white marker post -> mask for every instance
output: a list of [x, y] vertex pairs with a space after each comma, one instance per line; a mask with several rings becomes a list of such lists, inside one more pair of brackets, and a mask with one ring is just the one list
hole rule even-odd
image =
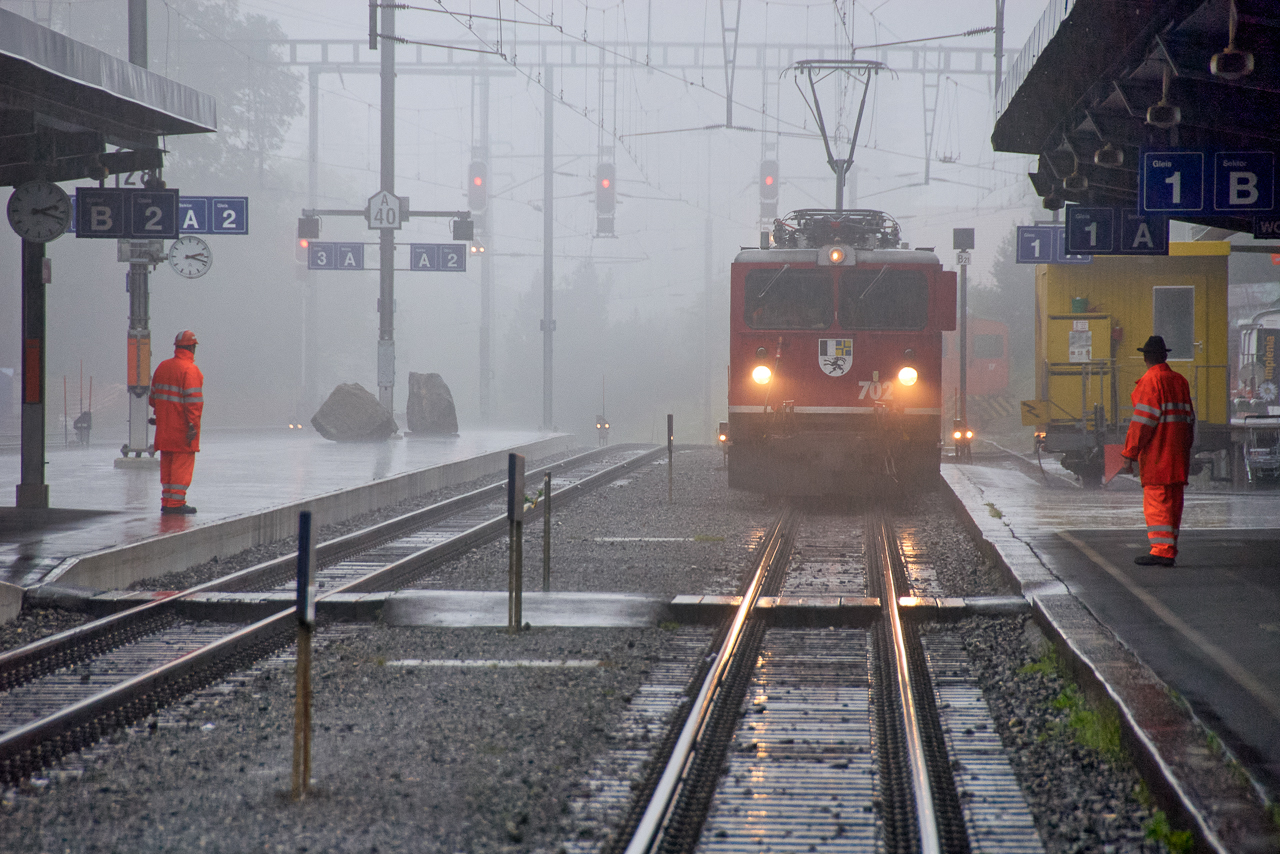
[[311, 768], [310, 758], [311, 748], [311, 637], [315, 622], [315, 588], [311, 583], [311, 571], [314, 555], [311, 533], [311, 513], [303, 510], [299, 515], [298, 552], [296, 561], [297, 573], [297, 601], [298, 635], [296, 665], [295, 719], [292, 779], [292, 796], [295, 801], [303, 799], [309, 787]]
[[523, 525], [525, 505], [525, 459], [523, 455], [510, 452], [508, 470], [509, 567], [509, 615], [508, 630], [512, 633], [518, 632], [522, 624], [522, 561]]

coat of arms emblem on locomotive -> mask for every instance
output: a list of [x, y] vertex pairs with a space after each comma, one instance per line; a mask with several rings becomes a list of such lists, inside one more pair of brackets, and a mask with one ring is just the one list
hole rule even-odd
[[842, 376], [849, 371], [852, 364], [852, 339], [818, 339], [818, 357], [819, 365], [823, 372], [830, 376]]

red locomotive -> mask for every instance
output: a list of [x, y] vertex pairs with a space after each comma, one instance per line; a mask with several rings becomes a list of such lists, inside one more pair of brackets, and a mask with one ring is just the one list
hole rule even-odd
[[901, 243], [899, 225], [886, 213], [869, 210], [800, 210], [775, 223], [772, 248], [743, 250], [736, 256], [731, 273], [728, 456], [729, 486], [753, 491], [789, 495], [847, 494], [866, 490], [868, 476], [888, 475], [902, 483], [919, 486], [936, 480], [940, 463], [942, 332], [956, 328], [956, 275], [943, 269], [932, 249], [908, 249]]

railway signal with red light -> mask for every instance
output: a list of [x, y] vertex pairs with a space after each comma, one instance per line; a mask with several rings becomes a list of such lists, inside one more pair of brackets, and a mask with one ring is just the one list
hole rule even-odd
[[614, 164], [609, 162], [602, 162], [597, 165], [596, 189], [597, 235], [614, 235], [614, 217], [616, 206], [616, 170]]
[[487, 210], [488, 197], [487, 176], [487, 164], [483, 161], [471, 161], [467, 188], [468, 192], [468, 207], [472, 212]]
[[778, 175], [778, 162], [774, 160], [765, 160], [761, 162], [760, 175], [761, 219], [771, 220], [777, 217], [779, 180]]

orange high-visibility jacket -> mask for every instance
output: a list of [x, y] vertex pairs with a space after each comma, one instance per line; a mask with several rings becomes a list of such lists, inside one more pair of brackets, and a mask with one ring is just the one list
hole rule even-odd
[[[149, 404], [155, 409], [156, 421], [155, 448], [160, 451], [199, 452], [199, 431], [203, 407], [203, 374], [194, 362], [194, 354], [189, 350], [176, 347], [174, 357], [160, 363], [153, 376], [150, 389]], [[187, 442], [188, 424], [196, 427], [195, 439]]]
[[1186, 484], [1194, 434], [1195, 415], [1187, 380], [1163, 362], [1150, 367], [1138, 381], [1131, 396], [1134, 412], [1127, 434], [1122, 456], [1139, 461], [1141, 484], [1148, 485]]

